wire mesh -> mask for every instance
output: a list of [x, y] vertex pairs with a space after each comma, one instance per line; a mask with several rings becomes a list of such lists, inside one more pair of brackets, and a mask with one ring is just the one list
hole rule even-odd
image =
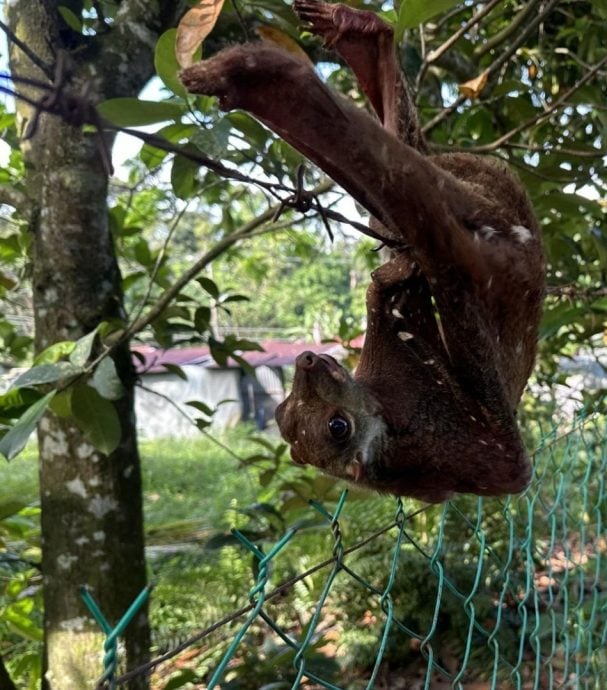
[[[394, 520], [359, 543], [350, 545], [341, 527], [348, 504], [346, 491], [332, 510], [313, 501], [310, 509], [324, 517], [332, 555], [322, 563], [276, 587], [272, 582], [272, 569], [289, 550], [295, 530], [290, 530], [266, 553], [240, 534], [239, 539], [257, 561], [257, 576], [243, 608], [144, 667], [116, 679], [119, 685], [139, 673], [147, 673], [180, 651], [245, 616], [231, 632], [219, 660], [202, 685], [208, 688], [327, 688], [334, 690], [385, 688], [542, 690], [554, 688], [607, 689], [607, 552], [605, 482], [607, 459], [604, 417], [596, 416], [577, 420], [569, 431], [556, 429], [542, 440], [534, 458], [535, 472], [530, 487], [523, 495], [496, 501], [464, 496], [444, 505], [407, 512], [407, 502], [395, 499]], [[274, 682], [255, 677], [255, 666], [246, 662], [254, 639], [275, 641], [271, 654], [289, 659], [289, 672], [276, 662]], [[307, 585], [314, 600], [306, 611], [297, 613], [301, 624], [293, 626], [293, 591]], [[306, 584], [311, 577], [322, 579], [318, 588]], [[357, 647], [356, 635], [365, 639]]]

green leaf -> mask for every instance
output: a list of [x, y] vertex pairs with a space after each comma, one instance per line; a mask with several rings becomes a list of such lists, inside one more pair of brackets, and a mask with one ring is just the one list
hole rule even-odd
[[37, 392], [31, 389], [23, 388], [25, 389], [10, 389], [5, 393], [0, 395], [0, 418], [4, 421], [11, 419], [15, 419], [22, 415], [32, 404], [39, 400], [40, 396]]
[[221, 299], [221, 304], [225, 304], [229, 302], [239, 302], [250, 301], [250, 297], [245, 295], [235, 294], [233, 295], [229, 295]]
[[46, 348], [35, 357], [34, 362], [35, 365], [48, 364], [52, 364], [58, 362], [62, 357], [67, 356], [73, 351], [77, 343], [73, 341], [62, 341], [53, 344]]
[[163, 690], [175, 690], [184, 686], [189, 683], [195, 683], [199, 677], [190, 669], [184, 669], [171, 678], [165, 685]]
[[220, 294], [219, 289], [215, 282], [209, 278], [202, 276], [195, 279], [203, 289], [215, 299], [218, 299]]
[[150, 101], [133, 98], [115, 98], [102, 102], [98, 107], [101, 116], [107, 119], [117, 126], [128, 127], [147, 125], [163, 122], [169, 120], [179, 119], [183, 113], [183, 107], [178, 104], [166, 102]]
[[77, 341], [73, 350], [69, 357], [69, 361], [74, 365], [81, 368], [85, 366], [90, 356], [94, 341], [97, 334], [97, 329], [95, 329]]
[[96, 368], [92, 380], [92, 385], [102, 397], [108, 400], [117, 400], [123, 397], [125, 393], [124, 387], [118, 375], [115, 364], [111, 357], [106, 356], [99, 364]]
[[14, 500], [9, 499], [4, 501], [0, 503], [0, 521], [6, 520], [6, 518], [14, 516], [18, 514], [21, 510], [27, 506], [27, 503], [20, 500]]
[[[173, 144], [184, 143], [198, 130], [195, 125], [178, 122], [167, 125], [155, 133], [155, 134]], [[141, 149], [140, 156], [141, 159], [148, 169], [153, 169], [160, 165], [169, 152], [163, 149], [148, 144], [144, 144]]]
[[22, 637], [39, 643], [43, 637], [42, 629], [31, 619], [31, 615], [26, 612], [19, 611], [15, 606], [8, 606], [3, 613], [3, 619], [13, 631]]
[[406, 29], [415, 27], [425, 22], [435, 16], [448, 10], [457, 5], [459, 0], [403, 0], [399, 13], [397, 33]]
[[276, 468], [271, 468], [261, 473], [259, 479], [260, 485], [265, 488], [270, 484], [276, 473]]
[[199, 401], [194, 400], [192, 401], [186, 401], [186, 405], [190, 406], [196, 409], [204, 414], [209, 417], [212, 417], [214, 413], [213, 409], [207, 405]]
[[607, 297], [602, 297], [593, 301], [589, 305], [591, 309], [596, 311], [607, 312]]
[[166, 370], [168, 372], [173, 374], [186, 381], [188, 380], [188, 376], [180, 366], [174, 364], [166, 363], [161, 364]]
[[155, 48], [154, 63], [156, 71], [158, 75], [167, 88], [177, 95], [185, 97], [187, 92], [177, 76], [181, 68], [176, 58], [175, 51], [176, 28], [171, 28], [163, 33], [158, 40]]
[[10, 387], [13, 389], [49, 383], [53, 383], [62, 379], [82, 373], [82, 368], [71, 363], [67, 362], [59, 362], [55, 364], [43, 364], [32, 368], [25, 372], [16, 379]]
[[78, 33], [82, 33], [82, 23], [81, 18], [76, 15], [71, 9], [65, 6], [58, 6], [57, 10], [69, 28]]
[[93, 388], [85, 383], [74, 387], [72, 395], [72, 413], [78, 425], [92, 445], [101, 452], [107, 455], [111, 454], [117, 447], [121, 438], [121, 427], [119, 417], [113, 404], [104, 398]]
[[191, 139], [192, 143], [201, 151], [208, 156], [214, 158], [221, 158], [225, 156], [229, 145], [229, 139], [231, 132], [231, 125], [229, 119], [225, 118], [213, 126], [205, 129], [201, 128], [196, 131]]
[[230, 113], [226, 117], [235, 129], [239, 130], [245, 137], [253, 142], [260, 151], [264, 149], [265, 145], [270, 137], [270, 132], [258, 122], [246, 113], [239, 111]]
[[28, 439], [56, 393], [55, 391], [51, 391], [28, 408], [18, 420], [15, 424], [3, 437], [0, 441], [0, 454], [4, 456], [7, 460], [11, 460], [23, 450]]
[[199, 164], [181, 155], [176, 155], [174, 159], [171, 171], [171, 184], [175, 195], [182, 199], [186, 199], [192, 196], [195, 190], [196, 184], [196, 176], [199, 168]]
[[205, 306], [201, 306], [196, 309], [194, 316], [194, 325], [197, 331], [202, 334], [208, 331], [210, 323], [211, 317], [211, 312], [210, 308]]
[[587, 314], [588, 310], [585, 308], [574, 306], [564, 303], [551, 310], [544, 312], [540, 327], [540, 331], [539, 336], [540, 340], [546, 340], [557, 334], [561, 328], [568, 325], [572, 325], [581, 317]]
[[67, 417], [72, 416], [71, 405], [72, 388], [71, 387], [65, 390], [58, 392], [49, 405], [49, 409], [56, 415], [60, 417]]

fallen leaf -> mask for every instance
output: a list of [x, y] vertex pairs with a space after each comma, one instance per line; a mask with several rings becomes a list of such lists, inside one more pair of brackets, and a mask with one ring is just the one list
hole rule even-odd
[[184, 68], [191, 66], [193, 62], [193, 55], [212, 30], [215, 25], [222, 8], [224, 0], [202, 0], [183, 16], [177, 28], [175, 47], [175, 54], [180, 66]]
[[256, 32], [263, 42], [270, 43], [278, 46], [287, 52], [303, 58], [310, 62], [310, 58], [296, 41], [288, 35], [274, 27], [263, 25], [257, 28]]
[[485, 87], [487, 82], [489, 71], [486, 70], [475, 78], [459, 85], [459, 93], [471, 99], [476, 99]]

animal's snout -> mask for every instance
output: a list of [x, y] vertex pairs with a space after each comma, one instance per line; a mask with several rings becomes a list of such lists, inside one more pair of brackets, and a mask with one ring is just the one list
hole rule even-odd
[[315, 366], [318, 361], [318, 356], [313, 353], [309, 351], [305, 351], [297, 357], [296, 362], [296, 367], [300, 369], [307, 370], [311, 370]]

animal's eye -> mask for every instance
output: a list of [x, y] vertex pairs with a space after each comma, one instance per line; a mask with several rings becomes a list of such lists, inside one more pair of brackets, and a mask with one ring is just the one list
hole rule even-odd
[[329, 420], [328, 425], [329, 431], [332, 437], [337, 440], [343, 440], [350, 434], [350, 424], [348, 420], [343, 417], [336, 415]]

